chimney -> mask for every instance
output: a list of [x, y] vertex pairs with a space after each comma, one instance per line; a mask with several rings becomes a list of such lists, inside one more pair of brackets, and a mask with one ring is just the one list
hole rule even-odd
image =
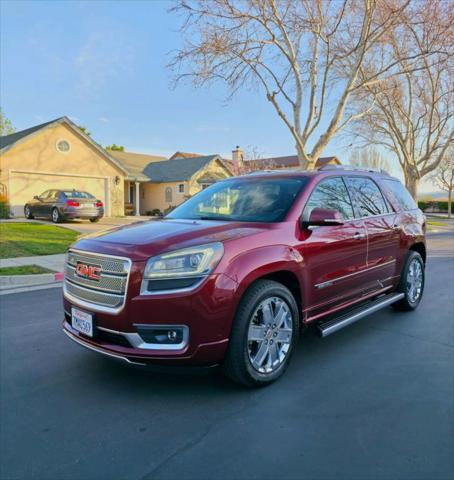
[[232, 152], [232, 161], [235, 166], [242, 166], [243, 164], [244, 157], [244, 153], [242, 149], [238, 146], [236, 146], [236, 147]]

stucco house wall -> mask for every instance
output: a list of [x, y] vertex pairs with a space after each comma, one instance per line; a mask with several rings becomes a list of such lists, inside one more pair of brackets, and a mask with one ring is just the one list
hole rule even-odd
[[[124, 172], [80, 134], [76, 133], [75, 129], [64, 123], [56, 123], [36, 132], [13, 145], [1, 154], [1, 172], [0, 182], [6, 185], [11, 210], [16, 215], [23, 215], [23, 206], [30, 199], [48, 189], [74, 188], [88, 191], [103, 201], [107, 215], [124, 215]], [[61, 140], [69, 141], [70, 147], [68, 152], [63, 153], [57, 150], [57, 143]]]

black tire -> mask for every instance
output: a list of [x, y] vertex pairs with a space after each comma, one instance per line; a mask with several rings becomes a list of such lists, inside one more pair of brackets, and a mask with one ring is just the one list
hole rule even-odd
[[[392, 305], [395, 310], [402, 311], [411, 311], [417, 308], [421, 300], [423, 294], [425, 282], [425, 268], [423, 260], [420, 254], [415, 251], [409, 251], [407, 254], [404, 266], [401, 275], [398, 286], [396, 291], [405, 294], [405, 297]], [[408, 282], [409, 272], [410, 268], [415, 261], [421, 267], [422, 281], [420, 289], [420, 292], [417, 297], [412, 299], [410, 288]]]
[[97, 218], [91, 218], [89, 219], [91, 223], [95, 223], [99, 221], [100, 219], [100, 217], [95, 217]]
[[[229, 345], [223, 364], [223, 371], [229, 378], [238, 383], [251, 387], [259, 387], [267, 385], [277, 380], [285, 371], [288, 366], [294, 348], [298, 340], [300, 327], [299, 313], [297, 304], [291, 292], [284, 286], [278, 282], [267, 280], [259, 280], [248, 289], [242, 298], [233, 322]], [[276, 369], [268, 373], [261, 373], [252, 365], [248, 348], [248, 332], [251, 319], [259, 306], [268, 298], [275, 298], [284, 301], [292, 317], [292, 333], [289, 348], [282, 361]]]
[[59, 208], [54, 207], [52, 211], [51, 218], [52, 222], [55, 223], [61, 223], [63, 220], [62, 216], [58, 209]]
[[24, 210], [24, 214], [26, 219], [34, 219], [34, 217], [32, 213], [31, 214], [31, 209], [29, 205], [25, 205]]

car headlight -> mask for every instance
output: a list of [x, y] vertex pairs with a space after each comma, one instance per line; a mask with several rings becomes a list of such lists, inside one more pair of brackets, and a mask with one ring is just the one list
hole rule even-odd
[[211, 243], [213, 244], [202, 245], [169, 252], [149, 259], [145, 268], [142, 282], [141, 293], [156, 293], [160, 291], [168, 291], [191, 287], [199, 282], [215, 268], [223, 256], [224, 250], [222, 243]]

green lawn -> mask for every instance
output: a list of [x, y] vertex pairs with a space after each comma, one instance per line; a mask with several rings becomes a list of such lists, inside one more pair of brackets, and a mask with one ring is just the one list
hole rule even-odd
[[444, 227], [445, 226], [449, 226], [449, 222], [442, 219], [438, 220], [430, 219], [428, 219], [427, 224], [430, 226], [440, 226]]
[[15, 275], [23, 275], [38, 274], [51, 273], [55, 273], [54, 271], [37, 265], [26, 265], [24, 266], [4, 267], [0, 267], [0, 276]]
[[0, 258], [20, 257], [27, 256], [56, 254], [65, 252], [70, 244], [74, 242], [80, 233], [68, 229], [52, 225], [32, 223], [0, 223]]

